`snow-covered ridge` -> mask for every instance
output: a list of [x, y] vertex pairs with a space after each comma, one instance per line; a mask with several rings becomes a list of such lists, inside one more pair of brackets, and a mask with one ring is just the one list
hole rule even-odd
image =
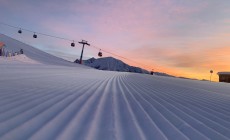
[[[131, 66], [125, 63], [118, 59], [111, 57], [103, 57], [98, 59], [92, 58], [83, 61], [83, 64], [100, 70], [117, 71], [122, 72], [126, 72], [139, 73], [150, 74], [150, 72], [146, 70], [139, 67], [137, 67]], [[165, 73], [159, 72], [154, 72], [154, 75], [160, 76], [175, 77], [173, 76]], [[74, 62], [77, 63], [78, 63], [78, 59]]]
[[112, 57], [105, 57], [101, 58], [97, 58], [99, 59], [91, 58], [87, 60], [83, 61], [84, 64], [91, 67], [101, 70], [118, 71], [123, 72], [127, 72], [142, 73], [149, 74], [149, 71], [143, 69], [138, 67], [130, 66], [129, 65], [125, 63], [120, 60], [116, 59]]

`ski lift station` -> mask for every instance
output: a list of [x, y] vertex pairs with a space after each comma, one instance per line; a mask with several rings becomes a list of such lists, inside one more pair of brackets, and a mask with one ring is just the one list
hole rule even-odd
[[219, 75], [219, 82], [225, 82], [230, 83], [230, 72], [220, 72], [216, 73]]

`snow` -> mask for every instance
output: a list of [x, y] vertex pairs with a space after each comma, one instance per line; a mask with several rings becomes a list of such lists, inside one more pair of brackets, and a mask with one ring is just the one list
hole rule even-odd
[[23, 54], [21, 54], [19, 55], [14, 56], [10, 57], [0, 57], [0, 64], [42, 64], [39, 62], [29, 58], [25, 55]]
[[[1, 72], [0, 85], [0, 139], [5, 140], [23, 140], [27, 139], [38, 140], [50, 140], [54, 139], [67, 140], [105, 140], [144, 140], [151, 139], [163, 140], [167, 139], [178, 140], [185, 140], [189, 139], [200, 140], [216, 139], [219, 140], [230, 140], [230, 85], [226, 83], [218, 83], [175, 78], [171, 77], [164, 77], [124, 72], [101, 71], [77, 64], [71, 63], [42, 52], [22, 43], [18, 42], [20, 47], [24, 47], [25, 55], [21, 55], [10, 58], [4, 58], [0, 57], [0, 68]], [[0, 40], [9, 45], [17, 41], [1, 35]], [[46, 55], [45, 59], [39, 57]]]

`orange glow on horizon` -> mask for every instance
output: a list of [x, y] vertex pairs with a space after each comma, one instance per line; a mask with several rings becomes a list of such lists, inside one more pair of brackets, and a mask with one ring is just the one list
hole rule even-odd
[[[219, 81], [219, 77], [216, 73], [223, 71], [230, 71], [230, 65], [227, 63], [230, 61], [230, 57], [229, 53], [230, 51], [230, 47], [216, 47], [199, 50], [199, 49], [192, 47], [195, 49], [192, 51], [184, 53], [177, 49], [177, 50], [173, 51], [163, 50], [165, 49], [155, 51], [148, 48], [146, 52], [144, 48], [142, 48], [135, 53], [130, 55], [131, 54], [125, 54], [130, 56], [129, 57], [134, 59], [137, 63], [131, 62], [126, 60], [122, 60], [130, 65], [137, 66], [145, 69], [150, 71], [152, 70], [157, 72], [161, 72], [178, 77], [182, 77], [201, 80], [210, 80], [210, 70], [213, 70], [214, 72], [212, 75], [211, 80], [217, 82]], [[139, 57], [134, 57], [135, 55], [137, 56], [141, 56], [137, 54], [143, 54], [147, 57], [153, 58], [158, 56], [158, 52], [162, 55], [162, 59], [164, 59], [163, 57], [169, 58], [169, 60], [165, 62], [160, 62], [153, 59], [148, 59]]]

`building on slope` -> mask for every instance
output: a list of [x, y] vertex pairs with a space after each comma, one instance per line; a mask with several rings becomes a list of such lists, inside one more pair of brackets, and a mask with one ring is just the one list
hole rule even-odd
[[230, 72], [220, 72], [216, 73], [219, 75], [219, 82], [225, 82], [230, 83]]
[[2, 42], [0, 42], [0, 56], [4, 56], [5, 55], [4, 50], [5, 44]]

